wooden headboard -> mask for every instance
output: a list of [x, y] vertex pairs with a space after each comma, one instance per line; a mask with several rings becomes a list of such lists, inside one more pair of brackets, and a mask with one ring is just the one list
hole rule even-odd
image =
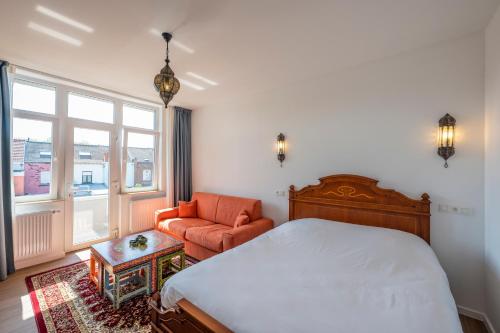
[[391, 189], [384, 189], [377, 186], [378, 181], [370, 178], [360, 176], [343, 174], [320, 178], [320, 184], [307, 186], [300, 190], [296, 190], [294, 186], [290, 186], [289, 195], [289, 220], [304, 218], [318, 218], [363, 225], [381, 227], [402, 230], [417, 235], [430, 243], [430, 202], [428, 193], [422, 194], [420, 201], [409, 198], [401, 193]]

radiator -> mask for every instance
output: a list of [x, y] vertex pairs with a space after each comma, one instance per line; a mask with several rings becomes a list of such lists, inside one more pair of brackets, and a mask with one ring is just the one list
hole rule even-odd
[[166, 208], [167, 206], [167, 202], [165, 197], [156, 197], [158, 198], [138, 199], [129, 201], [129, 229], [131, 233], [135, 233], [154, 228], [154, 214], [156, 210]]
[[56, 211], [44, 211], [40, 212], [21, 215], [16, 216], [13, 230], [14, 242], [14, 256], [15, 260], [20, 260], [48, 253], [52, 251], [53, 241], [52, 237], [53, 223], [53, 215]]

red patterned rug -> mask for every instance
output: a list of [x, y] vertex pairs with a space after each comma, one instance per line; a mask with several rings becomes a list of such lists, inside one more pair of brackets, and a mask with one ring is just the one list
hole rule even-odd
[[[118, 310], [113, 309], [112, 303], [106, 298], [98, 294], [96, 286], [90, 282], [88, 260], [27, 277], [26, 282], [33, 308], [39, 333], [54, 332], [62, 333], [93, 332], [151, 332], [149, 312], [147, 301], [147, 296], [138, 296], [122, 304]], [[186, 263], [188, 267], [196, 261], [187, 259]]]

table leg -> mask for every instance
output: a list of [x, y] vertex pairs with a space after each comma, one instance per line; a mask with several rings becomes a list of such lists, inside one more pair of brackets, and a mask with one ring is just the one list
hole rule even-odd
[[120, 300], [121, 302], [120, 295], [120, 283], [121, 275], [118, 273], [113, 275], [114, 281], [113, 287], [113, 291], [112, 292], [114, 296], [113, 305], [115, 309], [119, 309], [120, 305]]
[[91, 253], [90, 255], [90, 265], [89, 278], [93, 281], [95, 269], [95, 259], [93, 255]]
[[[150, 265], [149, 268], [145, 269], [145, 280], [147, 288], [147, 292], [148, 294], [152, 294], [153, 289], [152, 278], [153, 273]], [[154, 258], [153, 261], [155, 260]]]
[[104, 276], [104, 265], [100, 262], [98, 262], [98, 273], [97, 271], [98, 277], [97, 276], [98, 284], [98, 293], [102, 296], [104, 291], [103, 290], [104, 286], [103, 282]]
[[96, 286], [100, 295], [102, 295], [103, 291], [103, 265], [91, 252], [90, 259], [90, 265], [89, 278]]
[[180, 264], [181, 270], [185, 269], [186, 265], [185, 267], [185, 253], [183, 249], [180, 255]]
[[157, 264], [158, 260], [157, 258], [153, 258], [151, 261], [151, 281], [152, 281], [151, 285], [151, 289], [152, 289], [151, 293], [153, 293], [157, 291], [157, 282], [159, 278], [158, 273], [158, 266]]

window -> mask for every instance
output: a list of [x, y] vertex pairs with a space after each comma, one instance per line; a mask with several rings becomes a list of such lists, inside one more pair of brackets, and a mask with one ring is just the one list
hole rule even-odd
[[[125, 192], [157, 190], [160, 171], [160, 138], [162, 134], [159, 127], [161, 114], [161, 106], [136, 99], [125, 98], [116, 93], [108, 92], [59, 79], [44, 78], [40, 72], [33, 76], [28, 70], [16, 71], [8, 77], [12, 80], [12, 134], [13, 140], [11, 148], [12, 168], [12, 183], [15, 190], [16, 202], [37, 201], [55, 199], [59, 193], [68, 193], [66, 178], [70, 177], [74, 188], [85, 188], [91, 194], [109, 193], [110, 179], [116, 180], [117, 168], [110, 168], [110, 157], [124, 156], [121, 162], [122, 173], [121, 190]], [[61, 170], [67, 160], [67, 144], [72, 144], [74, 149], [71, 153], [74, 160], [71, 178], [66, 170]], [[75, 129], [73, 142], [60, 139], [69, 137], [68, 129]], [[93, 128], [94, 132], [78, 131]], [[116, 111], [121, 111], [120, 117], [115, 117]], [[106, 133], [105, 138], [97, 134]], [[118, 104], [121, 110], [115, 110]]]
[[102, 195], [108, 194], [110, 173], [109, 168], [110, 136], [109, 131], [75, 127], [73, 135], [74, 149], [73, 178], [73, 186], [78, 189], [79, 196]]
[[80, 151], [79, 154], [79, 159], [86, 159], [90, 160], [91, 158], [91, 153], [89, 152], [84, 152]]
[[82, 171], [82, 184], [92, 184], [92, 171]]
[[38, 200], [44, 196], [49, 196], [52, 192], [52, 154], [53, 146], [52, 141], [53, 125], [52, 121], [46, 121], [17, 117], [13, 117], [13, 136], [12, 159], [14, 167], [13, 179], [15, 194], [16, 198], [23, 198], [26, 200]]
[[112, 124], [114, 121], [114, 107], [113, 103], [109, 101], [86, 96], [79, 95], [74, 93], [68, 93], [68, 117], [75, 118], [107, 123]]
[[141, 128], [151, 130], [155, 130], [155, 111], [150, 109], [146, 109], [134, 107], [135, 106], [123, 105], [123, 124], [126, 126]]
[[51, 172], [49, 171], [41, 171], [40, 174], [40, 185], [50, 185], [51, 179]]
[[126, 191], [142, 191], [155, 188], [157, 187], [155, 179], [156, 161], [157, 160], [156, 156], [157, 134], [155, 133], [150, 134], [127, 131], [125, 133], [126, 150], [125, 173], [125, 183]]
[[55, 113], [55, 88], [22, 81], [17, 81], [13, 83], [12, 107], [18, 110], [29, 111], [54, 115]]
[[159, 109], [155, 108], [128, 104], [123, 105], [122, 115], [124, 129], [123, 132], [123, 172], [122, 188], [124, 192], [128, 192], [154, 190], [158, 188], [158, 146], [160, 134], [158, 127], [158, 119]]

